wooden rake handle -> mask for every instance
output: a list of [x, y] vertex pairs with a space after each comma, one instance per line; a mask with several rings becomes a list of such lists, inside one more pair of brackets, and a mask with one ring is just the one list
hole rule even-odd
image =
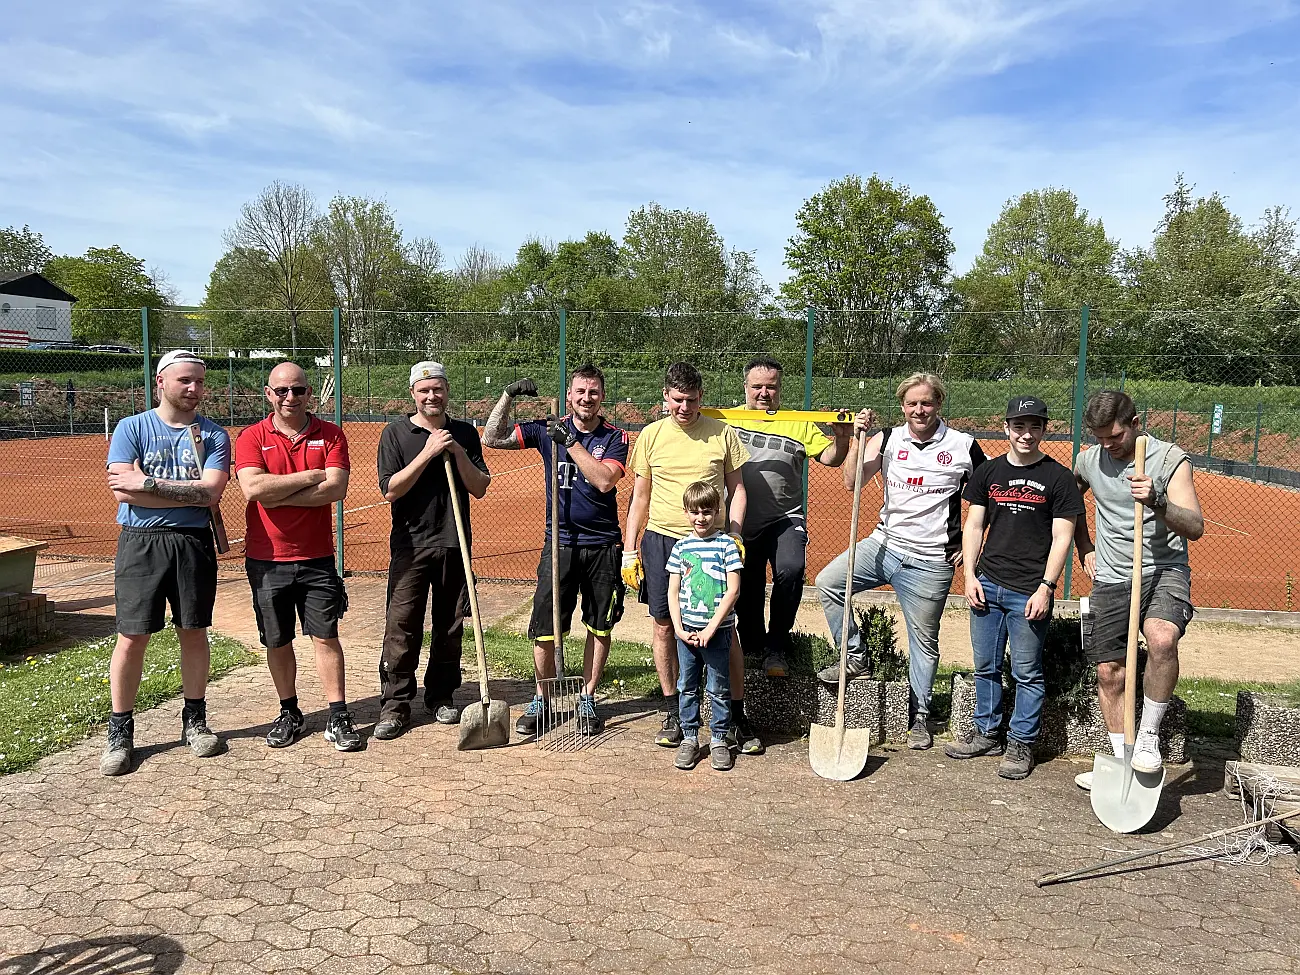
[[[1134, 501], [1134, 531], [1131, 588], [1127, 637], [1124, 708], [1124, 733], [1126, 746], [1134, 746], [1136, 739], [1136, 717], [1137, 651], [1141, 614], [1142, 561], [1144, 513], [1144, 504]], [[1143, 434], [1136, 439], [1134, 466], [1135, 477], [1145, 476], [1147, 437]]]
[[453, 467], [453, 461], [449, 452], [444, 451], [445, 470], [453, 509], [454, 518], [470, 602], [472, 623], [479, 673], [481, 703], [486, 706], [491, 702], [489, 691], [484, 637], [477, 599], [476, 587], [466, 533], [463, 513], [458, 493]]

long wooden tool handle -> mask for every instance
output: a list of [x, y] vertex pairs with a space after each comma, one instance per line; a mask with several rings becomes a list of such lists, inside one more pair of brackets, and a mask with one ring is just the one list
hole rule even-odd
[[453, 461], [449, 452], [444, 451], [445, 469], [453, 508], [454, 518], [470, 602], [472, 623], [479, 673], [481, 701], [484, 706], [490, 704], [485, 646], [469, 547], [467, 541], [463, 512], [458, 494], [453, 468]]
[[[209, 527], [213, 536], [215, 548], [218, 554], [226, 554], [230, 548], [223, 517], [219, 508], [208, 507], [208, 514]], [[205, 459], [205, 453], [202, 442], [201, 424], [197, 421], [187, 426], [187, 430], [192, 450], [196, 459], [201, 480], [203, 474]]]
[[1034, 881], [1038, 888], [1070, 880], [1083, 878], [1096, 872], [1165, 853], [1176, 851], [1192, 845], [1198, 844], [1300, 816], [1300, 808], [1286, 813], [1274, 815], [1267, 818], [1212, 832], [1177, 843], [1149, 850], [1126, 855], [1112, 860], [1067, 872], [1047, 875]]
[[560, 558], [559, 552], [560, 540], [560, 504], [559, 495], [560, 485], [559, 468], [561, 447], [553, 441], [551, 475], [551, 548], [550, 553], [552, 616], [553, 623], [555, 676], [562, 679], [565, 675], [564, 652], [564, 637], [561, 631]]
[[839, 677], [836, 722], [836, 730], [843, 730], [845, 723], [845, 705], [847, 678], [848, 639], [853, 610], [852, 599], [856, 552], [858, 537], [860, 501], [863, 484], [863, 458], [867, 437], [866, 430], [858, 433], [855, 479], [852, 500], [850, 535], [847, 559], [843, 618], [840, 635], [841, 663]]
[[[1137, 646], [1140, 627], [1141, 605], [1144, 504], [1134, 501], [1134, 533], [1131, 588], [1127, 638], [1124, 709], [1124, 726], [1125, 744], [1130, 747], [1136, 743]], [[1135, 477], [1145, 476], [1147, 436], [1142, 435], [1137, 438], [1135, 446]]]

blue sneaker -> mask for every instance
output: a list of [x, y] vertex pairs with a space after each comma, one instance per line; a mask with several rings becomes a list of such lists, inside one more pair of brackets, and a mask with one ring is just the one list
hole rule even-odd
[[605, 723], [604, 719], [599, 716], [595, 708], [594, 695], [580, 694], [578, 702], [576, 721], [577, 729], [580, 734], [590, 736], [599, 734], [603, 730]]
[[536, 735], [538, 722], [546, 706], [544, 699], [539, 695], [534, 695], [527, 707], [516, 722], [515, 731], [521, 735]]

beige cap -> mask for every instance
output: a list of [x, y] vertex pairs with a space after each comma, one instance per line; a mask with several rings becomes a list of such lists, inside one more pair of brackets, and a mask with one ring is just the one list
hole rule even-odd
[[447, 378], [446, 370], [442, 363], [434, 361], [422, 361], [413, 366], [410, 373], [410, 380], [408, 386], [412, 387], [421, 380], [442, 378], [445, 382]]
[[172, 365], [183, 363], [196, 363], [206, 368], [206, 364], [203, 358], [194, 352], [187, 350], [174, 350], [164, 354], [157, 362], [156, 375], [161, 375], [164, 370]]

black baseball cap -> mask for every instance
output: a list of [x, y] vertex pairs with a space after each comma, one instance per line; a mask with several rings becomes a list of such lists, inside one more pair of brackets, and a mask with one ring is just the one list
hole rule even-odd
[[1047, 420], [1049, 416], [1047, 404], [1040, 399], [1032, 396], [1018, 396], [1009, 400], [1005, 418], [1009, 420], [1018, 418], [1035, 417]]

